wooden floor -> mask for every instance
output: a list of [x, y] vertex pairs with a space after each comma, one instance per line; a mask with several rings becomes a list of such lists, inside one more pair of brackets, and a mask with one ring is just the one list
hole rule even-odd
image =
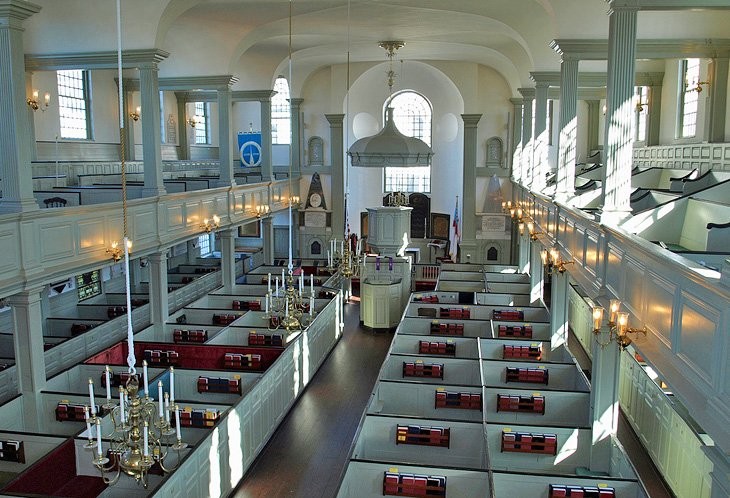
[[[325, 497], [330, 498], [336, 495], [340, 478], [347, 464], [348, 453], [363, 412], [388, 349], [393, 335], [386, 333], [376, 334], [359, 326], [359, 302], [346, 305], [344, 335], [248, 472], [232, 496], [239, 498], [271, 498], [291, 496], [311, 498]], [[651, 498], [669, 498], [673, 497], [623, 416], [619, 431], [619, 438], [643, 479]]]

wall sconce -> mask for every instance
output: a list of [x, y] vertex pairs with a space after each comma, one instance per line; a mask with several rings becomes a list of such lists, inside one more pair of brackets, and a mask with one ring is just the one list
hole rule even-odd
[[689, 86], [686, 92], [690, 92], [695, 91], [693, 92], [701, 93], [703, 90], [702, 85], [708, 85], [711, 83], [708, 81], [698, 81], [694, 86], [690, 88]]
[[525, 227], [525, 223], [521, 221], [518, 224], [518, 229], [520, 236], [522, 236], [524, 235]]
[[129, 117], [136, 122], [137, 121], [140, 119], [141, 115], [141, 107], [139, 106], [137, 106], [134, 112], [129, 113]]
[[543, 249], [541, 252], [542, 265], [547, 267], [548, 273], [553, 274], [558, 273], [563, 274], [566, 270], [566, 266], [574, 263], [574, 260], [566, 261], [563, 260], [558, 249], [554, 247], [549, 250]]
[[27, 105], [29, 105], [33, 111], [41, 110], [43, 113], [47, 109], [50, 103], [50, 93], [46, 92], [44, 95], [44, 101], [42, 104], [38, 102], [39, 96], [39, 92], [37, 89], [33, 89], [32, 93], [32, 97], [27, 98], [26, 101]]
[[268, 204], [257, 205], [252, 211], [252, 215], [253, 213], [257, 218], [261, 218], [266, 215], [270, 212], [270, 208]]
[[635, 110], [636, 112], [640, 113], [644, 111], [644, 106], [648, 104], [641, 101], [641, 97], [640, 96], [636, 103]]
[[605, 103], [602, 108], [602, 114], [605, 116], [607, 112], [607, 106]]
[[507, 214], [510, 213], [510, 212], [512, 208], [512, 202], [510, 201], [503, 201], [502, 204], [501, 203], [503, 213]]
[[623, 350], [634, 341], [629, 336], [630, 333], [636, 335], [640, 334], [647, 335], [646, 327], [639, 328], [633, 328], [628, 326], [628, 312], [618, 312], [621, 304], [620, 300], [612, 299], [609, 306], [610, 313], [608, 322], [609, 330], [609, 334], [608, 341], [604, 343], [597, 340], [602, 328], [604, 312], [604, 308], [600, 307], [594, 307], [592, 312], [593, 326], [593, 330], [595, 339], [601, 347], [606, 347], [613, 339]]
[[193, 128], [195, 128], [197, 124], [201, 122], [202, 118], [201, 117], [196, 115], [187, 119], [186, 122]]
[[543, 233], [535, 230], [534, 224], [532, 222], [528, 222], [527, 226], [531, 241], [536, 241], [539, 235]]
[[220, 219], [217, 215], [213, 215], [212, 220], [205, 218], [200, 226], [206, 233], [210, 233], [210, 232], [219, 228], [220, 226]]
[[[113, 241], [110, 247], [106, 249], [106, 253], [111, 255], [112, 261], [117, 262], [122, 259], [124, 253], [123, 248], [119, 245], [118, 241]], [[132, 246], [132, 241], [128, 239], [127, 244], [128, 252], [131, 252]]]
[[299, 207], [300, 203], [300, 197], [298, 196], [290, 196], [289, 199], [289, 203], [292, 207], [297, 208]]

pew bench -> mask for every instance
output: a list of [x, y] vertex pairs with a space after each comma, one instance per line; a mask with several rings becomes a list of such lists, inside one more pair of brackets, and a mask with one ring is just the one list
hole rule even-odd
[[450, 444], [450, 428], [421, 426], [417, 425], [397, 425], [396, 432], [396, 444], [404, 444], [445, 447], [448, 448]]
[[425, 475], [391, 472], [385, 471], [383, 481], [383, 495], [415, 497], [439, 496], [446, 497], [446, 476], [429, 476]]
[[554, 434], [532, 433], [524, 432], [514, 432], [506, 429], [502, 431], [501, 440], [501, 452], [514, 452], [553, 455], [557, 455], [557, 436]]
[[545, 398], [541, 395], [529, 395], [531, 396], [521, 395], [499, 394], [497, 396], [497, 412], [503, 411], [514, 412], [518, 412], [537, 413], [544, 416], [545, 410]]
[[482, 397], [481, 393], [455, 392], [451, 392], [443, 390], [436, 390], [435, 395], [435, 408], [452, 408], [463, 409], [482, 410]]

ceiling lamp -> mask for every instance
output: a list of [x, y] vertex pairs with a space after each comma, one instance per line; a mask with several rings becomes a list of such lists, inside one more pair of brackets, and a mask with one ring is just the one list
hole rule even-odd
[[[349, 148], [348, 153], [352, 165], [358, 167], [418, 167], [429, 166], [433, 155], [433, 150], [424, 142], [418, 138], [405, 136], [397, 128], [393, 120], [393, 109], [388, 106], [385, 125], [381, 131], [375, 135], [358, 140]], [[396, 76], [393, 68], [393, 59], [397, 50], [405, 44], [401, 41], [379, 41], [379, 46], [385, 49], [389, 60], [389, 69], [387, 73], [387, 81], [391, 95]]]

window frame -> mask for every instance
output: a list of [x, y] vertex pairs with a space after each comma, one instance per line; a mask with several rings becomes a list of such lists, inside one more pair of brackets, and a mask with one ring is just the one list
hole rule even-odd
[[[699, 58], [688, 58], [679, 60], [678, 87], [677, 126], [676, 133], [676, 139], [680, 140], [687, 139], [693, 139], [697, 137], [697, 129], [699, 122], [699, 93], [689, 87], [697, 82], [688, 81], [688, 74], [690, 67], [690, 61], [696, 61], [697, 67], [697, 73], [696, 78], [698, 83], [700, 79], [701, 61]], [[686, 109], [688, 104], [693, 104], [695, 109], [693, 114], [687, 114]], [[687, 101], [687, 94], [694, 93], [694, 100]], [[686, 120], [690, 116], [694, 116], [694, 123], [688, 124]], [[686, 128], [693, 128], [692, 134], [685, 134]]]
[[[196, 125], [194, 129], [194, 145], [211, 145], [210, 122], [209, 124], [210, 112], [210, 102], [193, 102], [194, 110], [194, 116], [202, 118], [200, 122], [196, 122]], [[202, 130], [204, 137], [200, 137], [198, 131], [201, 121], [203, 124]], [[202, 114], [199, 111], [199, 105], [201, 106]], [[203, 141], [198, 141], [202, 139]]]
[[[288, 80], [284, 76], [280, 75], [276, 78], [272, 89], [277, 92], [271, 99], [271, 139], [272, 145], [291, 145], [291, 105], [290, 101], [291, 95], [291, 91]], [[280, 82], [284, 82], [286, 86], [286, 92], [277, 91], [277, 86], [280, 86]], [[279, 133], [278, 131], [280, 122], [285, 123], [286, 133]]]
[[[396, 167], [383, 167], [382, 186], [384, 194], [396, 190], [411, 193], [417, 193], [430, 194], [432, 189], [431, 177], [432, 177], [431, 166], [402, 168]], [[422, 122], [417, 123], [416, 128], [420, 129], [421, 133], [413, 133], [409, 134], [403, 126], [398, 126], [400, 120], [405, 119], [398, 112], [398, 108], [394, 108], [393, 119], [398, 128], [404, 135], [419, 138], [430, 146], [433, 138], [433, 107], [430, 101], [421, 93], [411, 89], [404, 89], [389, 96], [383, 106], [383, 124], [385, 124], [387, 113], [393, 102], [407, 95], [414, 95], [422, 104], [427, 113]], [[410, 175], [428, 169], [428, 176], [422, 175], [417, 178], [405, 179], [403, 185], [394, 179], [397, 173], [406, 174], [406, 170], [410, 170]], [[417, 115], [407, 117], [412, 120], [418, 119]]]
[[[92, 103], [91, 94], [91, 79], [89, 70], [81, 69], [56, 70], [56, 87], [58, 99], [59, 113], [59, 135], [63, 140], [86, 141], [93, 140], [93, 127], [91, 107]], [[63, 110], [67, 109], [73, 112], [74, 108], [62, 104], [65, 98], [83, 102], [84, 107], [83, 118], [85, 137], [69, 136], [64, 134], [64, 130], [80, 130], [83, 128], [69, 128], [64, 126], [63, 121], [65, 117]], [[81, 78], [75, 78], [81, 81], [81, 88], [74, 87], [64, 84], [64, 88], [69, 88], [81, 91], [82, 97], [73, 96], [61, 91], [62, 85], [59, 79], [65, 73], [71, 72], [81, 72]]]
[[[634, 143], [642, 146], [646, 145], [648, 138], [649, 116], [650, 108], [651, 88], [646, 85], [639, 85], [634, 87], [634, 95], [635, 99], [634, 108], [634, 115], [633, 126], [634, 124], [633, 137]], [[640, 101], [643, 106], [642, 111], [639, 111], [636, 106]], [[643, 138], [640, 137], [643, 133]]]

